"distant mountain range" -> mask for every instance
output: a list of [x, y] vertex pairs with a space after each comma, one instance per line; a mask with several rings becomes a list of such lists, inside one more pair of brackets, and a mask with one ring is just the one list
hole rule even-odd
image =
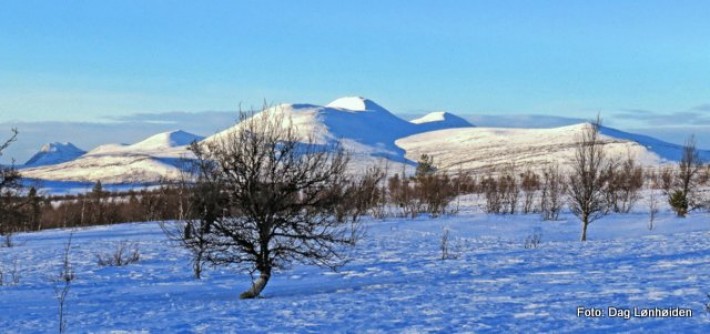
[[[282, 113], [290, 119], [301, 139], [312, 137], [319, 143], [338, 142], [353, 155], [353, 169], [357, 170], [370, 163], [389, 161], [394, 169], [402, 165], [413, 165], [422, 153], [433, 155], [439, 168], [445, 170], [486, 170], [512, 164], [536, 168], [552, 163], [566, 161], [571, 154], [578, 135], [589, 123], [548, 129], [477, 128], [462, 118], [447, 112], [435, 112], [411, 121], [401, 119], [374, 101], [361, 97], [343, 97], [324, 106], [309, 104], [280, 104], [262, 112]], [[179, 178], [187, 160], [193, 157], [187, 146], [194, 141], [211, 141], [218, 140], [237, 130], [240, 123], [206, 138], [180, 130], [157, 134], [134, 144], [110, 144], [97, 147], [86, 153], [70, 143], [48, 143], [22, 167], [23, 177], [39, 180], [94, 182], [98, 181], [117, 184], [146, 183]], [[628, 133], [604, 127], [601, 132], [605, 144], [613, 155], [624, 156], [631, 153], [641, 164], [653, 166], [677, 160], [681, 155], [682, 147], [645, 136]], [[701, 151], [701, 157], [710, 159], [710, 151]]]

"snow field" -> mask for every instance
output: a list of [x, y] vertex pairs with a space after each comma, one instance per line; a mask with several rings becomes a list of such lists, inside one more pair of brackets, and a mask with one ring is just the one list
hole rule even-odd
[[[77, 275], [68, 298], [67, 318], [70, 332], [193, 332], [197, 333], [328, 332], [388, 333], [393, 332], [666, 332], [701, 333], [710, 327], [710, 315], [703, 310], [710, 290], [710, 213], [693, 213], [686, 219], [678, 219], [665, 209], [658, 217], [654, 231], [646, 228], [646, 214], [610, 215], [589, 226], [589, 242], [579, 243], [580, 222], [566, 213], [556, 222], [544, 222], [536, 215], [489, 216], [470, 209], [455, 216], [432, 218], [366, 220], [367, 235], [349, 254], [351, 261], [336, 273], [319, 268], [299, 265], [276, 273], [259, 300], [241, 301], [236, 296], [249, 285], [249, 276], [226, 267], [209, 269], [204, 280], [192, 280], [188, 253], [169, 244], [156, 223], [135, 223], [75, 230], [73, 237], [72, 262]], [[17, 247], [0, 249], [0, 260], [5, 271], [14, 260], [19, 262], [20, 284], [0, 287], [0, 327], [7, 333], [53, 332], [57, 327], [57, 304], [51, 280], [59, 271], [62, 250], [70, 231], [54, 230], [16, 235]], [[692, 318], [577, 318], [578, 306], [587, 308], [628, 307], [681, 307], [693, 310]], [[138, 244], [142, 261], [123, 267], [98, 267], [95, 255], [110, 252], [123, 240]], [[440, 241], [444, 230], [449, 230], [449, 249], [453, 258], [441, 261]], [[536, 233], [543, 238], [538, 248], [525, 249], [525, 238]]]

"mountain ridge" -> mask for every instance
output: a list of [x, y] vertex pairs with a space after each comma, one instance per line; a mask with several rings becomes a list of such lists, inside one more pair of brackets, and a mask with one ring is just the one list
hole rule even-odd
[[[422, 154], [432, 155], [442, 171], [455, 171], [460, 168], [469, 171], [488, 170], [514, 163], [522, 167], [529, 166], [541, 167], [553, 163], [563, 163], [569, 159], [579, 133], [589, 124], [585, 123], [546, 129], [494, 128], [478, 127], [449, 112], [435, 112], [411, 121], [404, 120], [370, 99], [355, 96], [337, 99], [325, 105], [300, 103], [276, 105], [254, 115], [273, 116], [281, 116], [292, 123], [300, 140], [314, 139], [317, 144], [337, 143], [351, 153], [354, 171], [360, 170], [369, 164], [390, 161], [392, 170], [401, 170], [414, 164]], [[205, 143], [221, 139], [238, 130], [243, 125], [239, 123], [205, 138], [179, 130], [160, 133], [129, 145], [108, 144], [100, 146], [73, 160], [57, 164], [27, 168], [22, 171], [26, 177], [45, 180], [117, 183], [141, 182], [146, 183], [167, 179], [177, 179], [184, 173], [186, 164], [194, 155], [184, 146], [195, 140]], [[660, 164], [676, 161], [680, 158], [681, 146], [665, 142], [648, 136], [638, 135], [602, 126], [601, 133], [605, 145], [616, 155], [634, 154], [642, 165], [656, 167]], [[710, 151], [700, 150], [701, 157], [710, 159]]]

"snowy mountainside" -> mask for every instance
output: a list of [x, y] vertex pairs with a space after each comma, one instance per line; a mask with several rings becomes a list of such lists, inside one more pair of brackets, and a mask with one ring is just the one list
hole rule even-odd
[[[503, 168], [513, 163], [518, 168], [530, 167], [536, 169], [558, 162], [562, 167], [573, 156], [575, 144], [583, 130], [591, 126], [588, 122], [575, 125], [546, 129], [485, 128], [479, 127], [451, 129], [427, 132], [400, 139], [396, 143], [407, 152], [407, 159], [418, 159], [423, 153], [435, 156], [435, 163], [442, 169], [454, 172], [460, 168], [465, 171], [483, 171]], [[663, 142], [646, 136], [632, 134], [604, 127], [600, 130], [601, 138], [611, 157], [625, 158], [629, 154], [642, 165], [656, 167], [661, 164], [680, 159], [682, 150], [681, 146]], [[710, 157], [710, 151], [700, 151], [702, 157]]]
[[[629, 133], [611, 128], [602, 126], [600, 129], [601, 134], [611, 138], [630, 141], [634, 142], [644, 147], [648, 150], [659, 156], [662, 160], [669, 161], [678, 161], [682, 154], [683, 146], [662, 141], [649, 136]], [[706, 162], [710, 161], [710, 150], [697, 149], [701, 160]]]
[[[357, 155], [360, 154], [384, 157], [394, 161], [404, 161], [404, 151], [395, 145], [395, 141], [399, 138], [419, 132], [417, 126], [396, 116], [373, 101], [360, 97], [344, 97], [336, 100], [324, 106], [308, 104], [283, 104], [272, 107], [264, 111], [269, 117], [281, 115], [296, 127], [298, 136], [303, 140], [307, 140], [311, 135], [316, 143], [321, 144], [340, 142], [345, 149]], [[237, 131], [242, 125], [236, 125], [204, 140], [207, 142], [217, 140]]]
[[448, 112], [432, 112], [422, 117], [409, 121], [417, 125], [419, 132], [424, 132], [452, 128], [458, 128], [473, 127], [474, 125], [462, 118]]
[[132, 145], [107, 144], [102, 145], [74, 160], [58, 164], [24, 169], [22, 173], [24, 177], [39, 180], [91, 182], [100, 181], [104, 183], [151, 183], [166, 179], [179, 179], [186, 163], [183, 159], [188, 159], [192, 156], [185, 146], [193, 141], [202, 139], [202, 137], [179, 130], [157, 134]]
[[25, 169], [21, 171], [23, 177], [37, 180], [60, 181], [95, 182], [100, 181], [104, 183], [135, 183], [140, 184], [157, 182], [164, 179], [176, 180], [180, 178], [182, 169], [182, 162], [180, 158], [158, 157], [145, 154], [117, 154], [93, 155], [86, 155], [71, 161], [59, 164]]
[[188, 145], [195, 141], [200, 141], [204, 139], [204, 137], [186, 132], [182, 130], [175, 130], [177, 131], [166, 132], [157, 134], [135, 144], [128, 146], [132, 150], [145, 151], [169, 149]]
[[52, 142], [42, 146], [39, 151], [30, 158], [23, 166], [26, 167], [32, 167], [56, 164], [76, 159], [87, 152], [82, 150], [69, 142], [62, 143], [58, 142]]
[[204, 137], [186, 132], [182, 130], [176, 130], [174, 131], [164, 132], [149, 137], [136, 143], [130, 145], [122, 144], [110, 144], [102, 145], [88, 152], [88, 155], [126, 153], [130, 154], [145, 153], [154, 154], [158, 156], [168, 154], [175, 151], [179, 151], [194, 141], [202, 141]]

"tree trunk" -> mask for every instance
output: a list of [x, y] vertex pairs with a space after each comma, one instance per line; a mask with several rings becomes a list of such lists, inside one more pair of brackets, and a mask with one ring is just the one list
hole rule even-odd
[[586, 217], [585, 218], [583, 221], [583, 223], [581, 239], [582, 242], [586, 241], [587, 237], [587, 231], [588, 223]]
[[248, 290], [240, 294], [239, 299], [252, 299], [258, 297], [263, 290], [267, 284], [271, 276], [270, 269], [268, 269], [260, 272], [260, 276], [252, 283], [252, 287]]
[[194, 255], [193, 264], [193, 273], [195, 278], [199, 280], [200, 278], [201, 280], [202, 265], [203, 257], [202, 250], [200, 250]]

